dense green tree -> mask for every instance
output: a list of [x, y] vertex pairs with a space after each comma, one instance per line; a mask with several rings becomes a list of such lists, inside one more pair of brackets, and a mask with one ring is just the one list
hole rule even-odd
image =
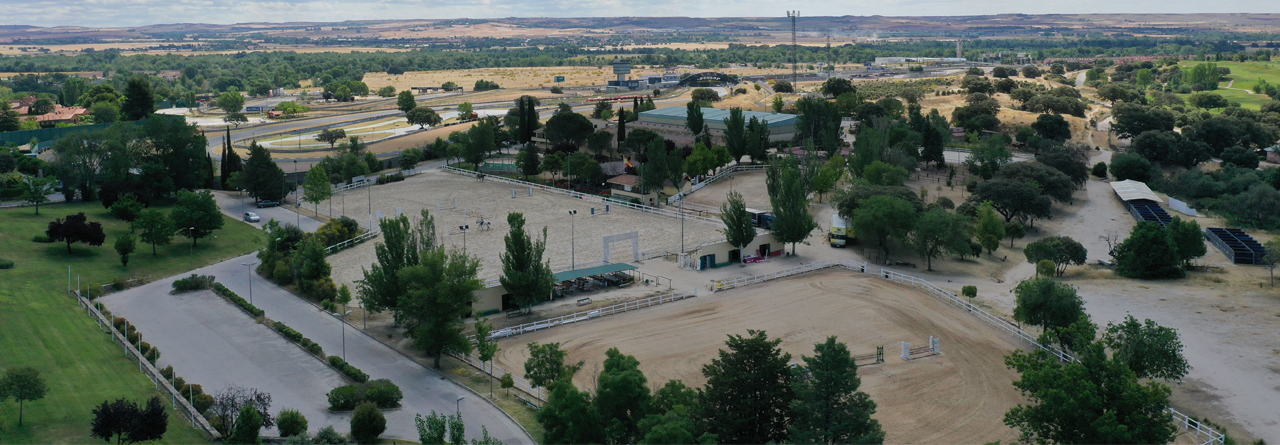
[[176, 231], [191, 239], [193, 247], [197, 245], [198, 239], [208, 236], [215, 230], [222, 228], [224, 221], [223, 216], [210, 190], [202, 190], [196, 193], [183, 190], [178, 193], [176, 204], [171, 212], [170, 218], [175, 226]]
[[1143, 279], [1178, 278], [1185, 276], [1184, 270], [1180, 267], [1181, 257], [1175, 242], [1169, 235], [1168, 230], [1157, 223], [1144, 221], [1135, 226], [1128, 237], [1116, 247], [1114, 255], [1117, 265], [1117, 273], [1125, 277]]
[[729, 117], [723, 120], [726, 127], [724, 134], [725, 145], [733, 162], [741, 162], [741, 157], [747, 154], [747, 145], [746, 122], [741, 108], [737, 107], [732, 107], [730, 111]]
[[552, 145], [568, 142], [580, 147], [585, 144], [586, 140], [595, 130], [594, 125], [586, 117], [576, 113], [557, 113], [548, 120], [545, 127], [546, 137]]
[[307, 419], [297, 410], [287, 408], [281, 410], [277, 416], [276, 422], [278, 431], [282, 437], [288, 437], [306, 434], [308, 423]]
[[297, 268], [297, 276], [304, 290], [310, 291], [321, 281], [331, 276], [332, 268], [326, 259], [327, 254], [326, 247], [317, 236], [310, 236], [305, 239], [292, 256], [291, 260]]
[[1057, 267], [1057, 275], [1061, 276], [1069, 264], [1083, 265], [1087, 259], [1087, 250], [1081, 243], [1067, 236], [1049, 236], [1028, 244], [1024, 250], [1028, 263], [1036, 264], [1043, 260], [1053, 261]]
[[635, 443], [643, 438], [639, 435], [639, 422], [647, 415], [652, 397], [647, 386], [647, 379], [639, 367], [639, 362], [635, 357], [623, 354], [616, 348], [612, 348], [607, 351], [602, 371], [597, 375], [597, 388], [593, 402], [595, 412], [599, 415], [608, 443]]
[[268, 200], [278, 201], [286, 197], [288, 187], [283, 170], [273, 161], [269, 152], [255, 141], [250, 144], [249, 153], [249, 158], [244, 167], [248, 193], [258, 201]]
[[1110, 173], [1118, 181], [1128, 180], [1130, 179], [1142, 182], [1147, 182], [1151, 180], [1152, 170], [1152, 164], [1144, 158], [1134, 154], [1122, 153], [1114, 155], [1110, 167]]
[[139, 215], [137, 219], [131, 223], [131, 230], [139, 232], [139, 238], [141, 241], [152, 245], [153, 249], [153, 255], [157, 255], [156, 248], [157, 245], [168, 245], [175, 231], [173, 224], [167, 216], [163, 212], [156, 210], [143, 210]]
[[884, 195], [876, 195], [861, 201], [853, 212], [850, 224], [857, 236], [863, 240], [875, 240], [876, 245], [880, 247], [886, 262], [890, 253], [890, 240], [906, 241], [908, 235], [914, 227], [918, 214], [917, 208], [911, 203], [896, 196]]
[[996, 214], [990, 202], [983, 201], [978, 207], [977, 225], [975, 233], [980, 244], [988, 250], [988, 254], [993, 253], [1005, 235], [1004, 225]]
[[1058, 202], [1071, 202], [1075, 188], [1075, 184], [1070, 177], [1054, 168], [1039, 162], [1025, 161], [1012, 163], [1001, 168], [998, 174], [999, 177], [1035, 185], [1039, 190], [1040, 194], [1047, 196]]
[[567, 353], [559, 348], [559, 343], [540, 344], [536, 342], [532, 342], [527, 345], [529, 352], [529, 356], [524, 365], [526, 378], [532, 385], [537, 387], [548, 388], [552, 382], [569, 379], [581, 367], [582, 363], [571, 365], [565, 365], [564, 361]]
[[346, 133], [344, 129], [323, 129], [315, 137], [316, 141], [330, 144], [330, 148], [333, 149], [336, 143], [346, 138]]
[[796, 244], [806, 241], [809, 235], [818, 225], [809, 211], [809, 203], [807, 185], [803, 182], [801, 172], [794, 158], [776, 158], [768, 167], [766, 181], [773, 210], [773, 219], [769, 226], [777, 243], [792, 243], [792, 255], [795, 255]]
[[235, 91], [229, 91], [221, 94], [215, 101], [215, 105], [226, 113], [240, 113], [244, 106], [245, 98], [241, 94]]
[[1014, 247], [1013, 243], [1015, 239], [1020, 239], [1026, 236], [1027, 232], [1025, 227], [1022, 223], [1014, 221], [1005, 222], [1005, 237], [1009, 239], [1010, 243], [1010, 248]]
[[516, 157], [515, 164], [527, 181], [529, 175], [537, 175], [542, 171], [539, 153], [534, 145], [530, 144], [520, 150]]
[[1014, 320], [1040, 327], [1051, 338], [1057, 338], [1062, 345], [1078, 345], [1079, 341], [1090, 342], [1094, 339], [1091, 327], [1084, 336], [1079, 335], [1078, 322], [1088, 322], [1088, 315], [1084, 312], [1083, 301], [1077, 294], [1075, 289], [1067, 284], [1055, 281], [1047, 277], [1036, 277], [1021, 282], [1014, 288], [1015, 298]]
[[120, 194], [116, 201], [111, 205], [109, 209], [113, 216], [122, 221], [131, 222], [135, 220], [143, 209], [143, 204], [136, 199], [133, 193]]
[[[1179, 133], [1171, 131], [1161, 131], [1152, 130], [1141, 133], [1132, 139], [1130, 152], [1152, 162], [1191, 168], [1210, 159], [1211, 149], [1206, 143], [1199, 141], [1191, 141]], [[1143, 175], [1141, 171], [1126, 174], [1126, 178], [1130, 175]], [[1256, 165], [1257, 156], [1249, 153]], [[1121, 161], [1123, 169], [1128, 161]]]
[[465, 147], [464, 158], [465, 161], [472, 164], [474, 169], [478, 171], [484, 160], [489, 153], [496, 151], [497, 147], [495, 139], [494, 127], [487, 120], [483, 120], [478, 124], [473, 126], [467, 131], [468, 143]]
[[728, 350], [720, 350], [717, 358], [703, 367], [703, 374], [708, 380], [700, 397], [706, 421], [711, 430], [723, 443], [753, 443], [784, 442], [788, 436], [788, 428], [792, 414], [791, 402], [797, 398], [791, 385], [790, 354], [783, 353], [779, 347], [781, 339], [770, 340], [764, 331], [748, 330], [747, 336], [731, 335], [726, 343]]
[[767, 120], [759, 120], [753, 115], [747, 124], [746, 137], [746, 152], [753, 164], [767, 159], [767, 151], [771, 144], [770, 137], [771, 130], [769, 128]]
[[329, 176], [322, 165], [316, 164], [307, 173], [303, 187], [303, 198], [313, 203], [313, 210], [318, 218], [318, 204], [322, 201], [329, 199], [333, 196], [333, 190], [330, 185], [329, 180]]
[[1191, 93], [1187, 100], [1188, 105], [1198, 108], [1207, 109], [1212, 109], [1225, 108], [1229, 105], [1229, 101], [1221, 95], [1215, 93], [1201, 92]]
[[[415, 230], [407, 214], [392, 218], [385, 218], [380, 221], [381, 241], [375, 244], [376, 261], [365, 271], [362, 266], [363, 278], [356, 281], [357, 291], [366, 310], [376, 313], [389, 310], [396, 314], [396, 321], [401, 320], [399, 302], [400, 296], [407, 293], [407, 285], [400, 279], [399, 272], [407, 267], [419, 265], [421, 261], [420, 254], [424, 249], [435, 249], [435, 239], [425, 240], [418, 237], [424, 230]], [[434, 235], [434, 221], [424, 208], [420, 227], [429, 227]]]
[[1042, 164], [1049, 166], [1067, 176], [1076, 187], [1084, 185], [1088, 178], [1089, 173], [1089, 169], [1083, 160], [1075, 157], [1064, 149], [1053, 149], [1036, 156], [1035, 161]]
[[704, 115], [702, 111], [702, 105], [696, 100], [686, 103], [686, 127], [695, 137], [703, 133], [705, 126]]
[[511, 231], [504, 238], [506, 249], [500, 256], [503, 266], [500, 281], [511, 295], [511, 301], [526, 311], [530, 310], [532, 304], [543, 298], [549, 298], [556, 279], [552, 273], [549, 261], [543, 260], [546, 244], [546, 227], [543, 228], [543, 235], [541, 239], [534, 239], [525, 229], [525, 219], [522, 213], [512, 212], [506, 218]]
[[847, 79], [839, 77], [832, 77], [825, 81], [820, 88], [823, 94], [833, 97], [838, 97], [847, 93], [856, 93], [856, 89], [851, 82]]
[[1113, 108], [1114, 121], [1111, 126], [1112, 131], [1118, 136], [1125, 138], [1133, 138], [1147, 131], [1173, 131], [1176, 121], [1175, 115], [1168, 109], [1161, 107], [1151, 107], [1136, 103], [1128, 102], [1123, 102]]
[[7, 100], [0, 100], [0, 132], [17, 131], [21, 129], [21, 122], [16, 112], [12, 110]]
[[1026, 443], [1168, 443], [1174, 439], [1177, 430], [1168, 411], [1169, 387], [1156, 382], [1140, 384], [1136, 375], [1120, 360], [1108, 359], [1101, 344], [1092, 342], [1076, 362], [1063, 362], [1046, 351], [1037, 349], [1029, 353], [1018, 350], [1006, 358], [1006, 365], [1022, 374], [1014, 384], [1031, 402], [1011, 408], [1005, 415], [1004, 423], [1020, 431], [1020, 441]]
[[592, 399], [589, 393], [577, 389], [568, 378], [551, 383], [549, 401], [537, 411], [536, 418], [545, 430], [544, 442], [548, 444], [578, 444], [605, 443], [606, 439], [605, 431], [599, 416], [592, 406]]
[[1070, 125], [1061, 115], [1055, 114], [1040, 114], [1031, 126], [1036, 132], [1040, 136], [1046, 139], [1060, 141], [1064, 141], [1071, 138], [1071, 130]]
[[127, 267], [129, 255], [133, 253], [136, 247], [134, 236], [130, 233], [126, 233], [116, 238], [114, 245], [114, 247], [120, 257], [123, 266]]
[[137, 76], [130, 79], [127, 84], [124, 94], [124, 100], [121, 108], [121, 112], [127, 120], [133, 121], [146, 118], [155, 112], [155, 100], [151, 84], [144, 76]]
[[882, 161], [876, 160], [865, 166], [861, 176], [870, 184], [876, 186], [901, 186], [908, 178], [910, 173], [904, 168], [886, 163]]
[[117, 445], [131, 444], [161, 439], [167, 431], [168, 421], [168, 414], [159, 397], [153, 396], [144, 407], [139, 407], [136, 403], [122, 398], [109, 403], [105, 401], [91, 412], [94, 416], [90, 436], [109, 442], [114, 438]]
[[358, 443], [363, 444], [371, 444], [378, 443], [378, 436], [385, 432], [386, 428], [386, 420], [383, 414], [373, 402], [366, 402], [356, 407], [350, 422], [350, 429], [352, 438]]
[[408, 113], [417, 107], [417, 103], [413, 94], [409, 89], [401, 92], [397, 95], [397, 109], [407, 114]]
[[263, 418], [253, 404], [245, 404], [242, 408], [229, 437], [227, 437], [227, 442], [231, 444], [256, 444], [260, 443], [259, 435], [260, 431], [263, 426]]
[[1125, 320], [1119, 324], [1108, 323], [1102, 342], [1110, 348], [1114, 358], [1126, 364], [1135, 374], [1137, 378], [1148, 378], [1180, 381], [1188, 372], [1190, 367], [1182, 353], [1183, 347], [1176, 329], [1161, 326], [1148, 318], [1141, 324], [1131, 315], [1126, 315]]
[[1224, 165], [1232, 165], [1250, 170], [1257, 169], [1260, 163], [1259, 156], [1255, 150], [1240, 146], [1235, 146], [1223, 150], [1220, 156]]
[[406, 113], [407, 122], [411, 125], [419, 125], [420, 129], [424, 129], [428, 126], [434, 126], [439, 125], [442, 121], [441, 117], [430, 107], [416, 107]]
[[1050, 217], [1051, 203], [1048, 197], [1040, 195], [1036, 188], [1030, 184], [1019, 181], [1001, 178], [980, 183], [974, 191], [971, 200], [975, 202], [989, 201], [994, 209], [1004, 217], [1007, 222], [1015, 219], [1024, 220], [1035, 218], [1046, 218]]
[[1194, 220], [1184, 220], [1179, 217], [1174, 217], [1171, 223], [1167, 225], [1166, 229], [1177, 251], [1179, 259], [1184, 267], [1190, 267], [1197, 258], [1204, 256], [1207, 252], [1204, 235], [1198, 223]]
[[72, 253], [71, 245], [75, 243], [85, 243], [91, 246], [101, 246], [105, 241], [105, 236], [101, 224], [97, 222], [88, 222], [86, 215], [82, 212], [68, 216], [64, 219], [60, 218], [49, 223], [45, 233], [49, 238], [51, 242], [66, 242], [68, 254]]
[[970, 247], [969, 243], [973, 236], [973, 230], [968, 217], [947, 211], [941, 208], [934, 208], [919, 215], [909, 236], [909, 243], [916, 253], [927, 260], [927, 270], [931, 270], [932, 259], [946, 252], [962, 255], [970, 253]]
[[460, 250], [431, 249], [421, 253], [421, 263], [401, 269], [397, 275], [405, 284], [406, 292], [397, 304], [402, 315], [400, 320], [415, 339], [415, 346], [434, 359], [434, 366], [439, 369], [442, 356], [449, 354], [471, 353], [473, 345], [464, 333], [463, 318], [471, 314], [471, 306], [475, 299], [474, 292], [483, 288], [483, 282], [478, 277], [480, 261]]
[[16, 366], [6, 369], [4, 376], [0, 380], [0, 400], [11, 399], [19, 403], [19, 411], [18, 426], [22, 426], [25, 402], [40, 400], [46, 395], [48, 388], [37, 370], [28, 366]]
[[39, 215], [39, 205], [50, 201], [48, 195], [54, 193], [55, 179], [51, 177], [40, 177], [15, 173], [8, 174], [11, 181], [16, 183], [17, 188], [20, 192], [20, 197], [24, 203], [33, 205], [35, 210], [35, 214]]
[[876, 405], [865, 392], [858, 391], [861, 382], [857, 374], [857, 367], [846, 345], [837, 341], [835, 336], [831, 336], [823, 343], [815, 344], [815, 357], [802, 357], [805, 366], [797, 369], [792, 379], [792, 385], [796, 398], [791, 404], [792, 416], [789, 432], [789, 440], [794, 443], [847, 444], [883, 444], [885, 434], [876, 420], [871, 417], [876, 412]]
[[756, 235], [756, 230], [749, 213], [746, 209], [745, 202], [741, 194], [732, 190], [728, 195], [726, 201], [721, 207], [721, 219], [725, 226], [721, 231], [725, 236], [728, 243], [742, 250], [753, 241]]

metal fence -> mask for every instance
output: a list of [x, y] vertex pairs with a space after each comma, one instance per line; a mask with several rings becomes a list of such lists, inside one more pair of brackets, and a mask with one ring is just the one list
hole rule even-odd
[[[496, 330], [489, 335], [491, 339], [503, 338], [589, 320], [601, 317], [659, 305], [698, 296], [695, 288], [689, 290], [673, 292], [633, 301], [616, 304], [597, 309], [582, 311], [566, 315]], [[495, 378], [499, 378], [509, 372], [490, 363], [486, 365], [476, 356], [469, 354], [453, 356]], [[533, 386], [529, 381], [520, 377], [515, 373], [510, 373], [515, 383], [515, 388], [523, 391], [540, 400], [545, 402], [541, 388]]]
[[[697, 221], [723, 227], [723, 222], [718, 219], [699, 216], [681, 215], [678, 211], [670, 209], [661, 209], [627, 202], [597, 195], [584, 193], [503, 177], [485, 175], [485, 181], [489, 180], [525, 187], [530, 187], [542, 191], [564, 195], [584, 200], [589, 202], [606, 203], [611, 205], [674, 218]], [[477, 173], [473, 171], [465, 170], [449, 166], [440, 167], [446, 171], [466, 176], [475, 177]]]
[[[1077, 362], [1076, 358], [1070, 354], [1055, 347], [1038, 342], [1037, 337], [1020, 329], [1015, 323], [992, 314], [966, 301], [962, 298], [923, 279], [887, 269], [881, 268], [879, 274], [881, 278], [922, 289], [943, 301], [968, 312], [986, 323], [1011, 334], [1023, 341], [1048, 352], [1064, 362]], [[808, 264], [779, 271], [745, 277], [714, 283], [713, 290], [720, 291], [802, 274], [833, 267], [840, 267], [857, 272], [867, 272], [867, 263], [843, 259], [832, 259]], [[1168, 406], [1165, 410], [1172, 415], [1174, 424], [1182, 430], [1193, 433], [1201, 440], [1200, 445], [1222, 445], [1225, 441], [1225, 434], [1216, 431], [1207, 425]]]
[[[739, 164], [721, 170], [720, 172], [699, 183], [694, 185], [689, 189], [681, 192], [668, 198], [668, 204], [673, 204], [683, 199], [690, 194], [733, 173], [739, 172], [764, 170], [768, 167], [765, 165], [743, 165]], [[720, 209], [715, 209], [711, 211], [717, 211]]]
[[170, 396], [172, 405], [182, 413], [184, 417], [192, 423], [193, 427], [200, 431], [210, 440], [218, 440], [221, 436], [194, 407], [159, 371], [155, 366], [145, 359], [138, 349], [128, 341], [128, 337], [119, 332], [114, 326], [112, 320], [103, 315], [89, 300], [81, 296], [78, 291], [71, 291], [72, 295], [78, 302], [98, 322], [99, 326], [109, 333], [114, 341], [118, 343], [124, 348], [126, 356], [130, 356], [138, 361], [140, 369], [155, 384], [157, 389], [163, 391]]
[[326, 247], [326, 254], [331, 254], [351, 247], [368, 240], [376, 237], [380, 234], [380, 230], [376, 230], [374, 231], [368, 231], [358, 236], [341, 242], [331, 246]]

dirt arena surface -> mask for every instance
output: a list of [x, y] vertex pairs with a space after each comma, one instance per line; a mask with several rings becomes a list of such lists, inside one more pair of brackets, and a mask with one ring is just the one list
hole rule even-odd
[[688, 202], [706, 205], [718, 208], [727, 201], [727, 196], [731, 190], [742, 194], [747, 207], [764, 211], [771, 211], [772, 207], [766, 186], [766, 174], [764, 170], [755, 171], [739, 172], [731, 174], [733, 179], [723, 178], [688, 195], [685, 199]]
[[[438, 233], [446, 245], [463, 247], [464, 238], [457, 228], [462, 225], [472, 226], [465, 236], [466, 250], [482, 259], [481, 279], [495, 279], [501, 275], [500, 254], [505, 251], [504, 237], [510, 232], [506, 219], [508, 212], [523, 212], [526, 219], [526, 229], [539, 238], [543, 227], [547, 227], [547, 245], [545, 257], [550, 260], [553, 268], [570, 265], [571, 256], [579, 264], [602, 260], [602, 236], [638, 231], [641, 251], [680, 245], [681, 225], [678, 219], [612, 206], [610, 214], [591, 217], [591, 208], [602, 214], [605, 205], [535, 190], [533, 196], [527, 196], [527, 189], [520, 189], [518, 198], [511, 198], [512, 186], [491, 180], [480, 182], [470, 177], [434, 170], [396, 183], [348, 192], [346, 199], [346, 214], [363, 223], [367, 223], [368, 197], [371, 191], [373, 212], [382, 211], [385, 217], [395, 217], [397, 207], [416, 218], [421, 208], [429, 209], [435, 218]], [[349, 284], [362, 277], [361, 266], [366, 268], [376, 260], [374, 243], [365, 243], [329, 257], [335, 282]], [[722, 237], [713, 225], [686, 220], [684, 226], [686, 243]], [[631, 242], [619, 242], [611, 245], [612, 262], [630, 262], [632, 258]], [[478, 229], [476, 222], [482, 210], [484, 218], [491, 223], [490, 230]], [[457, 209], [436, 211], [438, 202], [450, 208], [456, 198]], [[568, 210], [577, 210], [576, 222], [570, 223]], [[576, 241], [576, 248], [571, 247], [571, 239]]]
[[[765, 329], [771, 338], [782, 338], [782, 349], [799, 362], [802, 355], [813, 355], [813, 346], [832, 334], [848, 344], [853, 355], [873, 354], [877, 345], [885, 346], [886, 362], [859, 368], [862, 387], [879, 406], [875, 416], [887, 432], [886, 443], [983, 443], [1016, 439], [1016, 434], [1001, 422], [1005, 411], [1024, 400], [1011, 383], [1018, 375], [1005, 367], [1002, 357], [1020, 346], [976, 319], [925, 294], [870, 275], [833, 270], [714, 294], [703, 293], [697, 298], [571, 326], [533, 333], [501, 341], [497, 364], [506, 369], [522, 370], [529, 342], [559, 342], [568, 353], [568, 362], [587, 361], [574, 380], [582, 389], [595, 390], [594, 380], [609, 347], [637, 357], [652, 387], [660, 386], [670, 379], [680, 379], [694, 387], [706, 384], [700, 368], [714, 358], [729, 334], [746, 335], [746, 329]], [[924, 347], [930, 335], [941, 336], [942, 355], [904, 361], [898, 358], [901, 340]]]

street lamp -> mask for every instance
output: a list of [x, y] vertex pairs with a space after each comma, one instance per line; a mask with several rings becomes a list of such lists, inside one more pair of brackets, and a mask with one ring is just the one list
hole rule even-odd
[[[296, 224], [300, 229], [300, 202], [301, 196], [297, 191], [297, 187], [295, 184], [295, 206], [296, 220]], [[293, 159], [294, 169], [294, 176], [293, 181], [297, 184], [297, 159]]]
[[459, 396], [456, 400], [456, 412], [460, 414], [460, 402], [465, 399], [465, 396]]
[[575, 220], [576, 210], [569, 210], [568, 212], [571, 217], [571, 270], [576, 268], [576, 243], [574, 237], [575, 224]]
[[247, 269], [248, 275], [249, 289], [250, 299], [250, 304], [253, 305], [252, 280], [252, 267], [260, 262], [256, 260], [249, 263], [243, 263], [241, 264], [249, 268]]
[[463, 226], [459, 226], [459, 230], [462, 232], [463, 236], [463, 249], [465, 252], [466, 248], [466, 233], [468, 229], [469, 231], [469, 225], [461, 225]]
[[193, 244], [189, 246], [189, 269], [194, 270], [193, 248], [194, 248], [195, 239], [194, 235], [195, 227], [190, 227], [188, 233], [192, 238]]
[[345, 350], [345, 325], [346, 327], [345, 317], [353, 313], [349, 310], [343, 314], [333, 313], [330, 314], [339, 319], [342, 326], [342, 346], [343, 360], [346, 361]]
[[348, 193], [345, 191], [343, 191], [342, 196], [342, 216], [345, 217], [345, 195]]

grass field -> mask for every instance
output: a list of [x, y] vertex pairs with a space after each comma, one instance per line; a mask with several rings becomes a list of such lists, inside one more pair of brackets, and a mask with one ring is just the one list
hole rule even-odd
[[[1233, 79], [1234, 83], [1229, 81], [1221, 82], [1218, 89], [1212, 92], [1222, 96], [1229, 101], [1240, 103], [1242, 108], [1259, 110], [1262, 104], [1271, 100], [1268, 96], [1261, 94], [1252, 94], [1252, 88], [1261, 80], [1265, 80], [1268, 84], [1280, 85], [1280, 62], [1216, 62], [1217, 66], [1221, 68], [1230, 68], [1231, 74], [1226, 78]], [[1184, 70], [1203, 62], [1189, 61], [1180, 62], [1180, 67]], [[1185, 98], [1190, 95], [1179, 95]], [[1226, 87], [1230, 82], [1231, 88]]]
[[[44, 399], [25, 403], [24, 426], [17, 427], [18, 405], [11, 401], [0, 402], [0, 443], [88, 443], [98, 441], [89, 436], [93, 407], [105, 400], [124, 398], [140, 401], [161, 393], [85, 314], [73, 300], [65, 295], [68, 265], [84, 284], [100, 285], [119, 277], [149, 276], [155, 279], [189, 270], [188, 245], [183, 238], [174, 238], [174, 244], [158, 248], [158, 255], [153, 256], [149, 245], [139, 244], [127, 270], [122, 267], [112, 245], [116, 237], [128, 230], [126, 223], [111, 218], [98, 202], [45, 205], [37, 217], [32, 208], [0, 209], [0, 256], [17, 261], [14, 269], [0, 270], [0, 321], [0, 369], [30, 365], [39, 371], [49, 389]], [[193, 253], [196, 266], [209, 264], [255, 250], [262, 242], [260, 233], [248, 225], [224, 216], [225, 227], [199, 242]], [[108, 239], [101, 248], [76, 244], [69, 255], [64, 243], [40, 244], [31, 242], [32, 237], [43, 233], [50, 220], [83, 211], [91, 222], [102, 222]], [[169, 429], [161, 443], [204, 443], [202, 435], [171, 409]]]

